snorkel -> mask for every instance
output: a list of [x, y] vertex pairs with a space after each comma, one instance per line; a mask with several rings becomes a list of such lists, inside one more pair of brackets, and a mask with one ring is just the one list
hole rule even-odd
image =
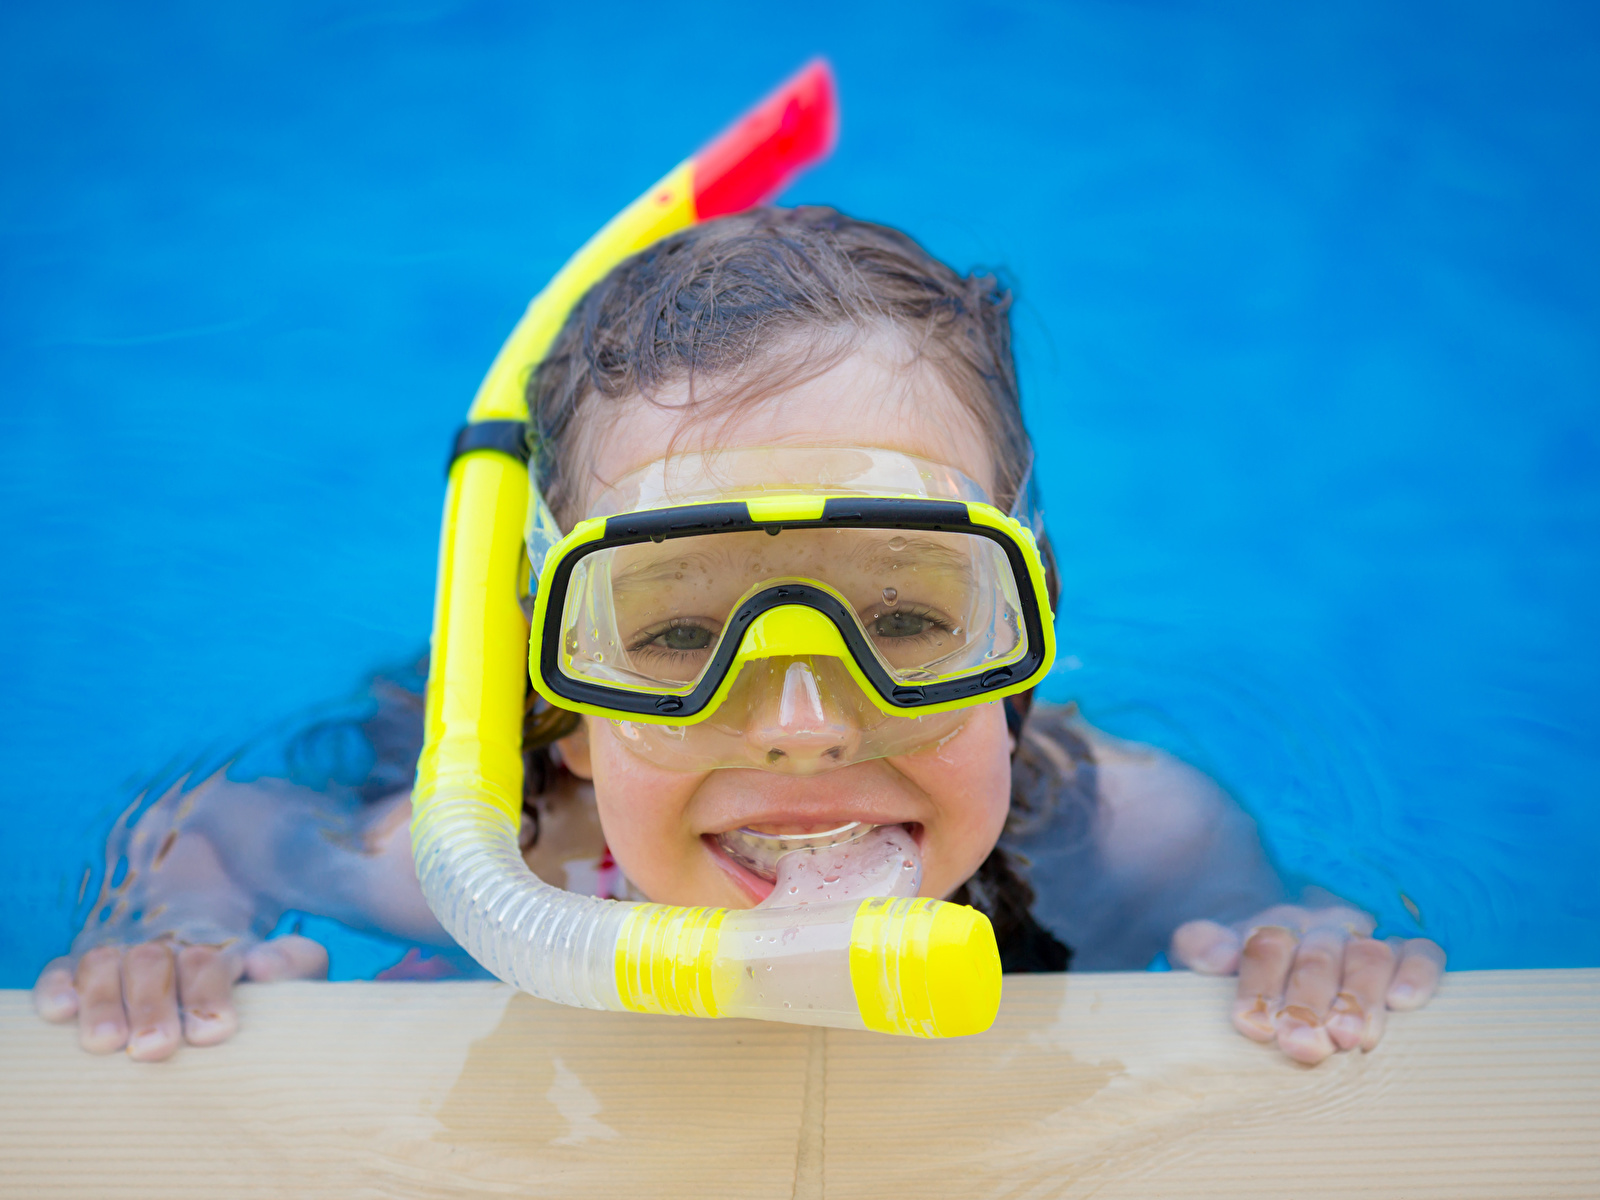
[[987, 1030], [998, 1011], [1001, 967], [988, 918], [968, 907], [915, 897], [921, 874], [913, 841], [898, 827], [851, 826], [774, 845], [756, 835], [724, 844], [776, 876], [772, 895], [756, 909], [734, 910], [623, 903], [572, 894], [541, 882], [527, 867], [517, 842], [523, 792], [522, 726], [528, 683], [529, 622], [520, 601], [531, 567], [523, 548], [531, 513], [524, 385], [576, 301], [616, 263], [695, 221], [738, 211], [769, 197], [831, 147], [837, 121], [831, 76], [821, 62], [807, 66], [706, 149], [671, 172], [595, 235], [539, 293], [498, 355], [477, 395], [450, 468], [441, 541], [424, 748], [413, 793], [413, 852], [424, 896], [447, 931], [493, 975], [540, 998], [591, 1009], [768, 1019], [930, 1037], [960, 1036]]

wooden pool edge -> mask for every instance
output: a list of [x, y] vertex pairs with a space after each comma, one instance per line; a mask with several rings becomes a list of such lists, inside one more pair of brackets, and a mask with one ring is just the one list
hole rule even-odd
[[542, 1003], [495, 983], [250, 985], [240, 989], [241, 1033], [230, 1044], [151, 1065], [79, 1052], [72, 1030], [39, 1022], [26, 992], [0, 992], [0, 1196], [358, 1195], [563, 1197], [627, 1191], [644, 1196], [926, 1197], [1009, 1196], [1591, 1196], [1600, 1193], [1600, 969], [1453, 972], [1428, 1010], [1394, 1015], [1384, 1043], [1371, 1054], [1342, 1055], [1310, 1070], [1235, 1035], [1226, 1021], [1231, 982], [1181, 973], [1010, 977], [996, 1028], [976, 1037], [941, 1044], [788, 1026], [588, 1013]]

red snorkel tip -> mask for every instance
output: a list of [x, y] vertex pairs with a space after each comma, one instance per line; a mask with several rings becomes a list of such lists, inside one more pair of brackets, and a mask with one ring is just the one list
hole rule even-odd
[[813, 59], [694, 156], [694, 201], [698, 218], [703, 220], [740, 211], [774, 198], [799, 172], [829, 155], [838, 136], [838, 109], [833, 74], [825, 58]]

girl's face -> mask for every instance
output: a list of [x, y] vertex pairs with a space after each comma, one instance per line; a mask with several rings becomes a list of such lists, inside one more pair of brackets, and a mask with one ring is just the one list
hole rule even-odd
[[[821, 774], [797, 775], [740, 767], [695, 773], [666, 769], [627, 749], [610, 721], [586, 717], [581, 731], [559, 744], [563, 758], [576, 774], [593, 780], [599, 816], [609, 848], [629, 880], [655, 902], [745, 908], [763, 899], [772, 886], [728, 858], [716, 845], [715, 835], [743, 827], [773, 833], [817, 832], [852, 821], [911, 825], [924, 859], [922, 895], [943, 899], [970, 877], [997, 842], [1009, 805], [1011, 745], [1000, 702], [977, 706], [956, 735], [919, 753], [862, 762]], [[611, 480], [673, 452], [793, 445], [851, 445], [890, 449], [953, 466], [992, 491], [994, 471], [986, 437], [947, 386], [925, 362], [912, 362], [901, 344], [888, 336], [873, 340], [826, 371], [772, 393], [731, 422], [694, 420], [686, 386], [662, 389], [651, 401], [632, 399], [609, 411], [606, 427], [585, 430], [591, 473], [578, 507]], [[781, 744], [782, 732], [766, 723], [762, 744]]]

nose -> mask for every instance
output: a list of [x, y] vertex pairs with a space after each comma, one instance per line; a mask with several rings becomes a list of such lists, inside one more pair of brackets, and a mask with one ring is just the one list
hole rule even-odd
[[[825, 666], [803, 657], [784, 661], [779, 686], [765, 688], [763, 698], [751, 708], [745, 739], [761, 765], [769, 769], [804, 774], [824, 771], [853, 762], [861, 744], [861, 727], [847, 704], [840, 702], [838, 685], [829, 677], [840, 670], [837, 665]], [[775, 675], [780, 664], [768, 659]]]

